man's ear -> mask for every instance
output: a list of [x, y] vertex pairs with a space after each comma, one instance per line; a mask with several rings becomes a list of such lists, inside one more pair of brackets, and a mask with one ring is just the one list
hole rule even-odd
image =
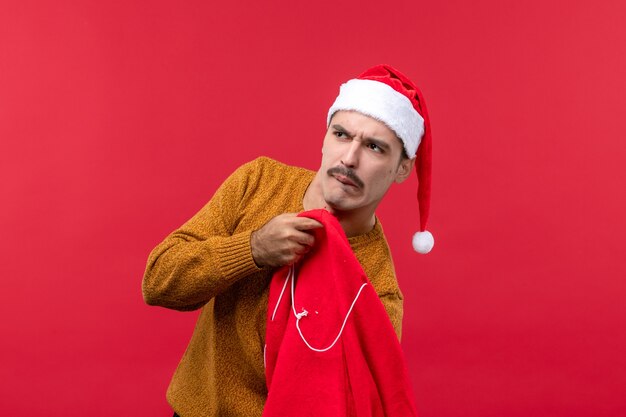
[[413, 158], [402, 158], [399, 164], [398, 169], [395, 180], [396, 183], [401, 183], [407, 179], [413, 170], [414, 165], [415, 161], [415, 157]]

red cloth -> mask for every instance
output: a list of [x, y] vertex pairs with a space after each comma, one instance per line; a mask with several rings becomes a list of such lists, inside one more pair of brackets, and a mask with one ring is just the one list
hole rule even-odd
[[400, 345], [392, 325], [380, 300], [357, 260], [337, 219], [325, 210], [314, 210], [300, 214], [320, 221], [326, 227], [315, 230], [316, 245], [296, 269], [294, 305], [297, 314], [307, 309], [308, 315], [301, 318], [299, 325], [305, 338], [312, 347], [322, 349], [330, 346], [339, 333], [343, 322], [361, 286], [366, 283], [354, 305], [341, 336], [332, 348], [324, 352], [313, 352], [303, 341], [296, 327], [297, 320], [292, 309], [291, 282], [284, 286], [290, 267], [279, 269], [272, 278], [269, 295], [265, 355], [268, 396], [263, 417], [313, 416], [318, 417], [370, 417], [405, 417], [417, 415], [407, 370]]

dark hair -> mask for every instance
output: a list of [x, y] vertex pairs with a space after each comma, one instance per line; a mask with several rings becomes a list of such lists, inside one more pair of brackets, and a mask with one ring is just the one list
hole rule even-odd
[[409, 159], [409, 157], [402, 141], [401, 139], [402, 145], [402, 151], [401, 155], [402, 159]]

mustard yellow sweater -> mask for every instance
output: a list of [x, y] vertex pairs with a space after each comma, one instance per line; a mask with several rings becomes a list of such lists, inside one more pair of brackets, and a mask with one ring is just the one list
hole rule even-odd
[[[263, 354], [269, 281], [273, 271], [267, 268], [258, 269], [251, 255], [250, 234], [278, 214], [303, 211], [302, 201], [306, 190], [314, 176], [314, 172], [300, 168], [288, 166], [263, 156], [242, 166], [223, 183], [207, 205], [185, 224], [170, 235], [150, 253], [142, 285], [144, 299], [147, 304], [182, 310], [202, 309], [190, 342], [169, 385], [167, 399], [175, 411], [183, 417], [232, 416], [261, 417], [267, 392], [264, 373]], [[390, 253], [380, 223], [369, 232], [349, 239], [352, 248], [377, 292], [400, 338], [402, 316], [402, 296], [397, 283]]]

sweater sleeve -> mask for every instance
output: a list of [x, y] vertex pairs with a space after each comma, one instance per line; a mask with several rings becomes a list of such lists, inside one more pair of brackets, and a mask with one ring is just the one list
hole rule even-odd
[[389, 317], [399, 341], [401, 340], [402, 330], [403, 306], [403, 300], [402, 296], [400, 292], [394, 293], [389, 293], [382, 295], [378, 295]]
[[218, 294], [240, 279], [259, 270], [252, 257], [250, 243], [251, 230], [235, 231], [241, 215], [241, 202], [245, 200], [246, 193], [253, 179], [253, 162], [240, 167], [223, 183], [209, 202], [192, 218], [153, 249], [149, 256], [142, 284], [143, 298], [148, 305], [156, 305], [178, 310], [193, 310], [201, 307]]

